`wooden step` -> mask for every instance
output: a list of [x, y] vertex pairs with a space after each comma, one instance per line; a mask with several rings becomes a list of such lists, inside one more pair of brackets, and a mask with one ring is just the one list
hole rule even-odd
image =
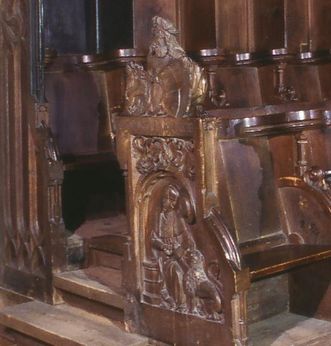
[[128, 240], [128, 225], [126, 215], [119, 215], [112, 217], [86, 221], [75, 233], [75, 237], [80, 237], [84, 243], [85, 253], [85, 266], [104, 266], [116, 269], [122, 269], [122, 258], [125, 244]]
[[100, 236], [91, 238], [88, 242], [89, 249], [90, 248], [95, 249], [119, 255], [123, 255], [124, 244], [128, 241], [128, 236], [124, 234], [110, 234], [108, 235]]
[[110, 321], [106, 319], [69, 306], [65, 304], [54, 306], [35, 301], [5, 308], [0, 311], [0, 323], [5, 326], [13, 330], [51, 345], [72, 346], [80, 345], [97, 346], [139, 346], [148, 345], [148, 339], [137, 335], [127, 333]]
[[124, 214], [111, 217], [107, 218], [103, 218], [92, 220], [88, 220], [83, 224], [76, 230], [75, 234], [85, 240], [89, 240], [97, 237], [117, 235], [124, 235], [128, 234], [128, 225], [127, 218]]
[[119, 309], [123, 309], [124, 303], [123, 290], [121, 286], [122, 282], [122, 275], [120, 270], [104, 267], [89, 267], [89, 268], [58, 274], [54, 276], [54, 283], [55, 287], [63, 291], [101, 303]]
[[127, 235], [119, 234], [110, 234], [105, 236], [94, 237], [86, 242], [86, 249], [87, 257], [86, 266], [103, 266], [116, 269], [122, 269], [122, 264], [124, 248], [125, 244], [128, 239]]

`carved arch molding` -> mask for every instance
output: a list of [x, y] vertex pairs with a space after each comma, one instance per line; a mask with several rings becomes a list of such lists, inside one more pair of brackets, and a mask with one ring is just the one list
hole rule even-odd
[[144, 137], [138, 137], [133, 140], [133, 145], [136, 162], [136, 169], [140, 174], [140, 184], [138, 188], [137, 201], [139, 220], [139, 233], [140, 265], [142, 294], [141, 298], [144, 303], [179, 313], [192, 315], [205, 319], [212, 320], [222, 323], [224, 319], [222, 300], [223, 293], [221, 284], [213, 273], [212, 267], [215, 263], [209, 263], [205, 255], [201, 252], [195, 239], [193, 229], [199, 227], [196, 223], [195, 204], [191, 186], [194, 179], [194, 169], [192, 165], [193, 145], [192, 141], [176, 138]]

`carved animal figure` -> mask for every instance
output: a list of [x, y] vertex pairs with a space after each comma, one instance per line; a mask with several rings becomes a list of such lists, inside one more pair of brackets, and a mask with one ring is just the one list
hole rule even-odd
[[220, 315], [222, 311], [222, 303], [220, 294], [216, 286], [208, 277], [204, 268], [205, 267], [204, 258], [200, 251], [195, 249], [189, 249], [186, 255], [186, 259], [188, 267], [183, 279], [184, 281], [184, 289], [187, 299], [188, 311], [193, 314], [207, 315], [207, 318], [214, 319], [220, 319]]
[[149, 111], [150, 91], [150, 81], [148, 73], [144, 69], [142, 65], [132, 62], [130, 62], [126, 67], [126, 81], [125, 104], [125, 109], [129, 114], [134, 115], [148, 115]]

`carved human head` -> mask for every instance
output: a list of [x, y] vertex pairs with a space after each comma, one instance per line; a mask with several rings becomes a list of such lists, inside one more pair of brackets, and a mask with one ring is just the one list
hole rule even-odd
[[172, 35], [174, 35], [178, 34], [178, 30], [177, 29], [172, 22], [163, 18], [158, 16], [154, 16], [152, 20], [152, 26], [154, 35], [155, 34], [162, 32], [166, 32]]
[[162, 206], [164, 210], [170, 210], [175, 208], [177, 204], [179, 197], [179, 192], [177, 188], [173, 185], [169, 185], [164, 191], [164, 194], [162, 198]]

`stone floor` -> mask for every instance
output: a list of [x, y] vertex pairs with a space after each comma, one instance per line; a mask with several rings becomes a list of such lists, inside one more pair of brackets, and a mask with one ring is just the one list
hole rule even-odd
[[324, 321], [316, 319], [304, 317], [286, 312], [260, 322], [251, 325], [250, 330], [250, 339], [252, 342], [253, 346], [331, 346], [331, 322]]

